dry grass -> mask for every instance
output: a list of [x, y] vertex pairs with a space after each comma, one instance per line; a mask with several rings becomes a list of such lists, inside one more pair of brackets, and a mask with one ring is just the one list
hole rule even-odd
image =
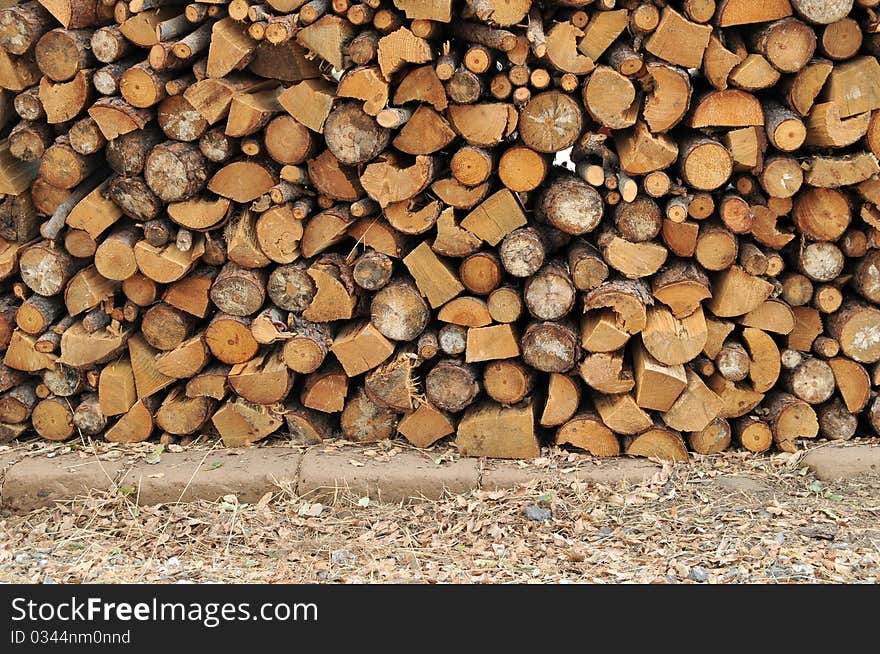
[[[649, 484], [631, 485], [537, 484], [504, 491], [484, 491], [406, 505], [379, 504], [343, 493], [332, 506], [317, 504], [282, 489], [254, 504], [239, 504], [233, 495], [217, 501], [140, 508], [126, 495], [94, 495], [21, 516], [4, 516], [0, 521], [0, 581], [32, 583], [197, 582], [409, 582], [422, 583], [721, 582], [877, 582], [880, 565], [880, 477], [825, 485], [799, 466], [800, 455], [753, 456], [735, 452], [713, 457], [699, 457], [690, 465], [667, 466]], [[553, 448], [534, 465], [563, 467], [579, 455]], [[551, 520], [529, 520], [523, 513], [528, 506], [551, 509]], [[45, 444], [25, 444], [26, 454], [47, 454]], [[125, 451], [125, 456], [144, 456], [150, 449]], [[718, 483], [734, 474], [739, 481]]]

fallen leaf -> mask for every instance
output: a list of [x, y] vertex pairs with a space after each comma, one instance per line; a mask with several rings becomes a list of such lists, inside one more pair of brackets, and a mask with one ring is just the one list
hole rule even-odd
[[324, 511], [324, 506], [320, 503], [305, 503], [298, 509], [298, 514], [302, 516], [313, 517], [318, 517]]

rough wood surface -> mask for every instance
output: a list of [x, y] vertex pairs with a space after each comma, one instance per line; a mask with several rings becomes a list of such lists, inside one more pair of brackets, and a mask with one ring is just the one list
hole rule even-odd
[[586, 1], [416, 0], [269, 0], [269, 4], [32, 0], [0, 6], [0, 350], [0, 422], [12, 436], [29, 430], [58, 441], [79, 433], [121, 443], [214, 431], [227, 446], [246, 445], [278, 432], [306, 445], [339, 435], [362, 442], [401, 437], [422, 448], [451, 435], [464, 455], [534, 457], [548, 440], [600, 456], [627, 454], [681, 460], [738, 446], [753, 452], [796, 449], [798, 437], [849, 439], [861, 424], [880, 424], [873, 394], [880, 357], [880, 69], [875, 0]]

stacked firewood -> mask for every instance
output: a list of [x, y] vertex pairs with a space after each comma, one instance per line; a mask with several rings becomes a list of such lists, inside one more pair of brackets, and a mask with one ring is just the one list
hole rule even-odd
[[880, 12], [877, 0], [268, 0], [24, 0], [0, 0], [0, 344], [0, 442], [33, 430], [51, 441], [91, 435], [122, 443], [216, 432], [229, 447], [251, 443], [275, 433], [309, 444], [335, 435], [365, 443], [400, 435], [422, 448], [451, 435], [462, 454], [529, 458], [546, 438], [600, 455], [633, 454], [684, 460], [689, 450], [715, 454], [735, 442], [750, 451], [795, 450], [798, 438], [847, 439], [880, 427], [880, 306]]

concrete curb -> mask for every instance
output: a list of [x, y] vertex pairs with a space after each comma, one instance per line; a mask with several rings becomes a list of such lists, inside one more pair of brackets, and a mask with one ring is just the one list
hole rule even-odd
[[[317, 501], [330, 501], [342, 494], [391, 502], [439, 498], [446, 492], [458, 494], [480, 489], [491, 490], [509, 488], [537, 481], [552, 481], [614, 484], [619, 482], [640, 483], [650, 480], [662, 467], [644, 459], [620, 458], [601, 460], [587, 458], [564, 470], [528, 466], [516, 461], [465, 459], [438, 463], [427, 453], [407, 451], [388, 457], [366, 455], [366, 448], [349, 447], [332, 453], [316, 446], [304, 452], [282, 447], [262, 447], [243, 449], [163, 453], [159, 462], [151, 466], [141, 459], [132, 465], [119, 461], [105, 461], [73, 453], [52, 457], [27, 457], [8, 467], [0, 494], [0, 509], [20, 513], [76, 498], [94, 490], [122, 492], [144, 506], [199, 500], [213, 501], [232, 493], [242, 502], [255, 502], [267, 492], [285, 491]], [[827, 480], [880, 472], [880, 445], [824, 446], [805, 454], [803, 461], [820, 479]], [[740, 477], [720, 478], [734, 491], [763, 492], [761, 485]]]

